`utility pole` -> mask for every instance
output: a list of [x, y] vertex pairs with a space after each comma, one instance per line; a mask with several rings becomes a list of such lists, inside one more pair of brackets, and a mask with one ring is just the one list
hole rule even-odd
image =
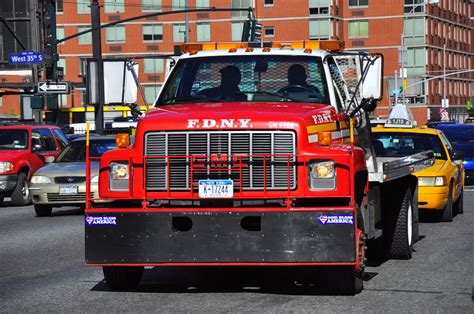
[[[395, 87], [396, 89], [400, 88], [398, 86], [398, 81], [397, 74], [398, 76], [397, 70], [394, 71], [395, 83]], [[398, 95], [396, 92], [394, 95], [394, 106], [398, 104]]]
[[92, 35], [93, 58], [97, 63], [97, 74], [98, 90], [97, 92], [98, 100], [95, 105], [95, 131], [99, 134], [103, 134], [104, 130], [104, 114], [103, 109], [105, 104], [104, 77], [104, 73], [102, 55], [101, 28], [100, 30], [101, 23], [100, 20], [100, 6], [97, 0], [93, 0], [91, 6], [91, 25], [93, 30]]
[[[189, 12], [186, 11], [185, 16], [185, 26], [184, 41], [186, 44], [189, 40]], [[188, 10], [188, 0], [185, 0], [185, 10]]]
[[446, 38], [444, 38], [443, 49], [443, 92], [442, 107], [446, 108], [448, 106], [446, 96], [447, 91], [446, 80], [446, 62], [447, 64], [446, 55]]

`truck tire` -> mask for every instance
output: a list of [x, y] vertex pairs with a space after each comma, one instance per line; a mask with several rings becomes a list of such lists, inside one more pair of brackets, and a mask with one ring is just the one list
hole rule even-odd
[[52, 210], [52, 206], [46, 205], [37, 205], [35, 204], [34, 206], [35, 212], [38, 217], [42, 217], [51, 216]]
[[0, 205], [2, 205], [4, 198], [5, 197], [0, 197]]
[[396, 259], [411, 259], [413, 248], [413, 207], [414, 209], [411, 191], [408, 187], [403, 197], [400, 208], [393, 208], [393, 215], [390, 224], [390, 231], [388, 235], [388, 246], [387, 244], [389, 258]]
[[441, 214], [439, 221], [444, 222], [452, 222], [453, 216], [453, 211], [452, 192], [452, 184], [450, 184], [448, 195], [448, 200], [446, 205]]
[[463, 214], [463, 189], [457, 200], [454, 204], [454, 212], [457, 214]]
[[28, 180], [26, 173], [22, 172], [18, 174], [18, 180], [15, 188], [11, 196], [11, 198], [13, 205], [18, 206], [25, 206], [31, 203], [31, 196], [29, 191], [29, 187]]
[[114, 291], [127, 291], [134, 290], [139, 284], [143, 275], [144, 267], [136, 266], [132, 267], [122, 266], [103, 266], [104, 278], [109, 288]]
[[360, 293], [363, 289], [363, 272], [356, 272], [352, 266], [336, 266], [334, 267], [329, 267], [322, 269], [320, 278], [324, 286], [323, 288], [324, 292], [331, 294], [344, 295], [354, 295]]

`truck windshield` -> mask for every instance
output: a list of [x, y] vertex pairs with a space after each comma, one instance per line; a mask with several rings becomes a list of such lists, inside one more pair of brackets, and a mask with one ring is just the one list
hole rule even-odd
[[183, 59], [178, 61], [157, 102], [157, 106], [174, 104], [206, 102], [212, 101], [221, 102], [257, 102], [290, 101], [329, 104], [328, 90], [321, 58], [317, 57], [264, 55], [254, 56], [234, 55], [236, 56], [206, 57]]
[[28, 131], [20, 129], [4, 129], [0, 131], [0, 150], [19, 150], [28, 148]]
[[440, 139], [437, 135], [430, 134], [386, 132], [377, 132], [373, 134], [373, 144], [376, 155], [380, 157], [402, 157], [418, 153], [429, 150], [433, 150], [436, 159], [447, 160], [447, 153]]

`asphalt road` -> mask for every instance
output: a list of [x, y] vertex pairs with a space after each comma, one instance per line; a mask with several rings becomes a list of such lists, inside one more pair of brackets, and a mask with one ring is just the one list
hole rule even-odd
[[23, 312], [215, 312], [343, 312], [347, 311], [364, 312], [431, 312], [474, 313], [472, 294], [474, 281], [474, 191], [465, 192], [465, 213], [456, 217], [452, 223], [424, 223], [419, 227], [422, 238], [416, 245], [412, 260], [374, 263], [367, 269], [363, 292], [355, 296], [331, 296], [322, 294], [313, 288], [296, 284], [294, 274], [273, 269], [250, 268], [246, 269], [190, 269], [176, 268], [146, 269], [142, 284], [137, 292], [116, 293], [108, 291], [100, 268], [84, 266], [83, 217], [78, 209], [55, 210], [52, 217], [36, 218], [32, 207], [10, 207], [8, 201], [0, 206], [0, 312], [16, 313]]

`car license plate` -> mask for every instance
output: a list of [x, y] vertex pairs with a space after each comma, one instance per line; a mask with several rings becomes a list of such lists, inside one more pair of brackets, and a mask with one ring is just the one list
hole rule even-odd
[[229, 198], [233, 197], [233, 180], [199, 180], [199, 198]]
[[78, 193], [78, 186], [60, 186], [59, 189], [59, 194], [62, 195], [77, 195]]

